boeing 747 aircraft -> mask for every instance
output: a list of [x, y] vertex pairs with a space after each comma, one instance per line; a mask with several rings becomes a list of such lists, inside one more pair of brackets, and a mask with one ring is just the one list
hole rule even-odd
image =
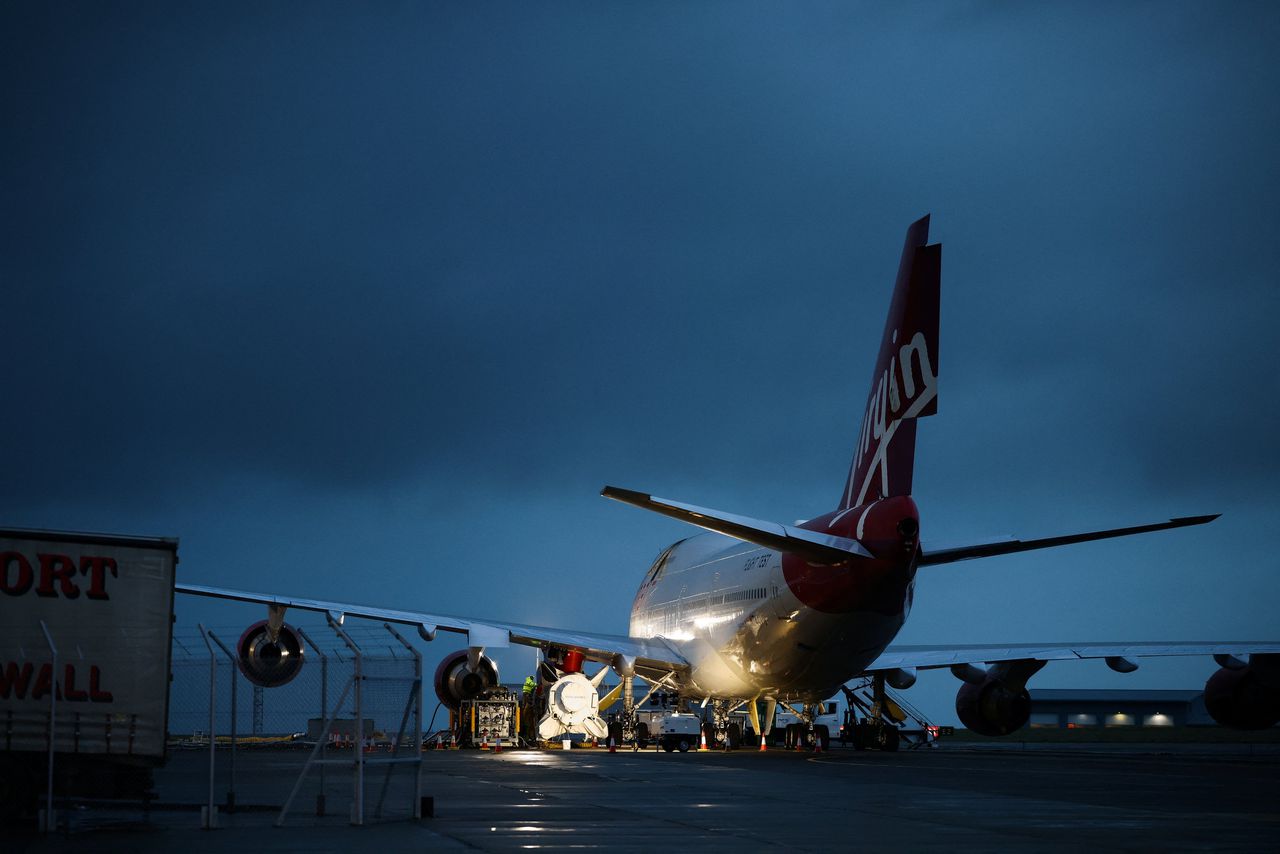
[[[611, 486], [602, 495], [706, 529], [665, 549], [644, 575], [632, 606], [629, 634], [616, 636], [179, 583], [178, 592], [265, 604], [269, 618], [248, 627], [238, 646], [242, 669], [256, 685], [280, 685], [295, 676], [304, 659], [301, 637], [283, 621], [287, 608], [324, 612], [334, 622], [353, 616], [410, 624], [428, 641], [441, 630], [466, 634], [468, 647], [442, 659], [435, 675], [436, 692], [451, 708], [497, 685], [497, 668], [485, 651], [517, 644], [539, 647], [545, 655], [548, 709], [537, 730], [544, 739], [575, 731], [606, 737], [598, 689], [606, 672], [616, 672], [622, 682], [606, 702], [621, 701], [618, 723], [628, 740], [636, 733], [634, 682], [701, 703], [711, 738], [731, 744], [736, 738], [729, 715], [745, 709], [756, 732], [766, 736], [779, 703], [797, 712], [796, 737], [810, 744], [828, 737], [813, 721], [819, 704], [857, 676], [872, 676], [879, 700], [886, 685], [909, 688], [920, 669], [949, 668], [961, 681], [955, 706], [963, 725], [982, 734], [1005, 735], [1025, 725], [1031, 708], [1026, 681], [1052, 660], [1100, 659], [1119, 672], [1133, 671], [1142, 656], [1211, 655], [1219, 665], [1206, 684], [1206, 708], [1224, 726], [1266, 728], [1280, 720], [1280, 642], [1233, 642], [901, 647], [891, 645], [909, 615], [919, 569], [945, 563], [1207, 523], [1217, 517], [1210, 515], [1052, 537], [939, 545], [922, 538], [921, 516], [911, 496], [917, 422], [938, 412], [940, 244], [928, 244], [928, 215], [909, 227], [848, 477], [832, 511], [795, 525], [765, 521]], [[584, 660], [605, 664], [590, 678], [583, 672]]]

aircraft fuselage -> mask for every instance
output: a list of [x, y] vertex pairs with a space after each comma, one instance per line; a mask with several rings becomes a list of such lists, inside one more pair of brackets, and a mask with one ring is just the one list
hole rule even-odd
[[692, 665], [680, 689], [687, 696], [737, 697], [761, 695], [815, 701], [827, 698], [874, 660], [893, 641], [909, 613], [913, 594], [919, 518], [910, 497], [898, 497], [819, 517], [802, 525], [809, 530], [857, 538], [870, 546], [874, 557], [832, 566], [809, 564], [791, 555], [763, 548], [710, 532], [676, 542], [662, 553], [646, 575], [633, 604], [629, 634], [638, 637], [662, 637], [678, 643]]

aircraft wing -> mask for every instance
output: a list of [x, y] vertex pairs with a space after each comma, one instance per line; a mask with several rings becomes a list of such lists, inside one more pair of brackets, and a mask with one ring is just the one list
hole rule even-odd
[[1000, 540], [974, 544], [938, 546], [928, 543], [922, 543], [922, 552], [919, 562], [920, 566], [948, 563], [963, 560], [1000, 555], [1162, 530], [1208, 523], [1218, 518], [1220, 513], [1201, 516], [1177, 518], [1165, 522], [1028, 540], [1020, 540], [1010, 537]]
[[866, 668], [867, 672], [901, 669], [930, 669], [970, 664], [989, 664], [1026, 660], [1045, 661], [1118, 658], [1129, 659], [1152, 656], [1178, 656], [1201, 655], [1244, 657], [1253, 653], [1272, 654], [1280, 653], [1280, 642], [1140, 642], [1032, 644], [1013, 645], [891, 646]]
[[414, 626], [423, 638], [429, 640], [440, 630], [466, 634], [469, 645], [500, 648], [515, 644], [540, 647], [551, 645], [580, 649], [589, 660], [612, 663], [617, 656], [632, 658], [638, 665], [664, 670], [683, 670], [690, 664], [673, 643], [660, 638], [637, 638], [585, 632], [577, 632], [496, 621], [483, 621], [451, 616], [297, 597], [264, 594], [198, 585], [178, 583], [174, 589], [180, 593], [291, 608], [324, 613], [340, 623], [346, 616], [366, 618]]

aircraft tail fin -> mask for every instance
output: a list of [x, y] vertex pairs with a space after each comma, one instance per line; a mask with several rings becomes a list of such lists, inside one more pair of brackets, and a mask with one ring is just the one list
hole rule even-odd
[[872, 500], [911, 493], [915, 443], [915, 419], [937, 413], [937, 380], [939, 365], [939, 312], [941, 244], [928, 245], [928, 214], [908, 227], [898, 274], [871, 383], [871, 388], [840, 509], [858, 506]]

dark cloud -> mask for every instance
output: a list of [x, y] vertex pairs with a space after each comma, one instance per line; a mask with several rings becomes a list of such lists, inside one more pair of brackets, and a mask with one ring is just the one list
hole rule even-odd
[[[607, 481], [782, 520], [824, 512], [841, 486], [905, 225], [929, 210], [944, 251], [941, 415], [921, 425], [917, 486], [929, 529], [950, 536], [1040, 532], [1220, 509], [1227, 517], [1199, 532], [989, 564], [927, 579], [910, 641], [1265, 634], [1275, 587], [1269, 519], [1277, 508], [1277, 219], [1276, 13], [1266, 4], [855, 5], [673, 5], [267, 6], [215, 11], [142, 4], [9, 5], [4, 13], [7, 134], [3, 137], [5, 362], [0, 516], [10, 523], [183, 535], [184, 571], [208, 580], [343, 593], [346, 567], [375, 567], [388, 579], [357, 598], [422, 599], [426, 607], [620, 631], [633, 577], [679, 526], [602, 502], [594, 492]], [[1039, 584], [1068, 574], [1079, 581], [1088, 613], [1044, 613]], [[1112, 600], [1113, 562], [1145, 580]], [[1201, 591], [1206, 564], [1231, 577]]]

